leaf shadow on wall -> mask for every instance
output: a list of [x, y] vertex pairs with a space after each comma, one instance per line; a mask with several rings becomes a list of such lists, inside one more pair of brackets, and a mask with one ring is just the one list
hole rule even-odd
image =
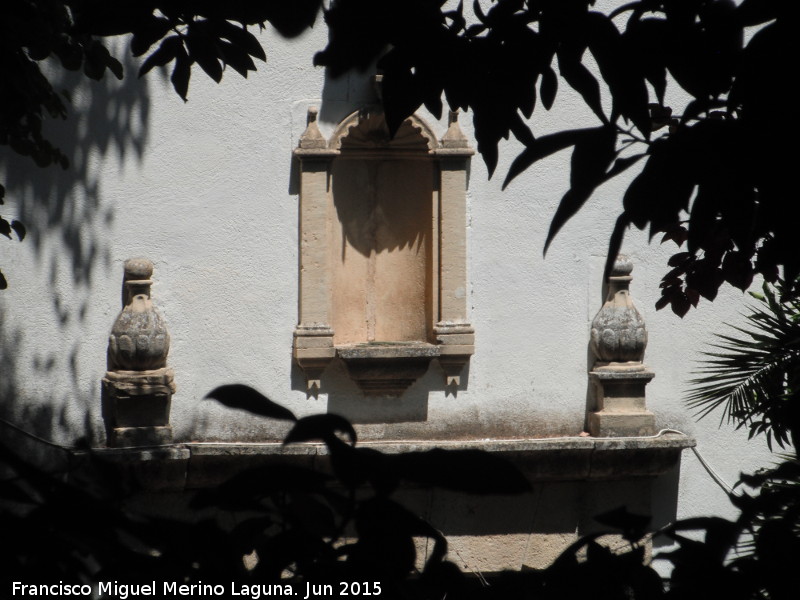
[[[64, 90], [70, 100], [67, 120], [46, 122], [46, 136], [64, 153], [70, 164], [66, 171], [56, 167], [40, 169], [30, 160], [5, 150], [0, 155], [0, 170], [4, 171], [4, 182], [7, 188], [7, 205], [27, 227], [28, 235], [24, 243], [32, 245], [38, 260], [52, 263], [52, 270], [58, 270], [63, 260], [76, 284], [88, 284], [98, 260], [109, 262], [106, 235], [114, 217], [113, 209], [103, 198], [101, 171], [104, 162], [115, 156], [120, 168], [132, 157], [142, 161], [149, 134], [150, 96], [148, 79], [137, 79], [135, 74], [138, 66], [125, 48], [119, 48], [116, 54], [123, 56], [124, 79], [119, 81], [107, 75], [101, 81], [91, 81], [81, 75], [59, 69], [50, 78], [55, 90]], [[59, 244], [48, 243], [51, 235], [57, 235]]]
[[[67, 120], [45, 122], [45, 135], [71, 162], [66, 171], [57, 167], [39, 168], [29, 159], [4, 149], [0, 154], [0, 174], [7, 189], [5, 211], [25, 224], [28, 236], [13, 251], [32, 258], [41, 268], [41, 282], [34, 273], [25, 273], [23, 260], [3, 264], [10, 288], [5, 314], [7, 323], [26, 322], [31, 326], [3, 332], [2, 396], [4, 417], [44, 438], [62, 440], [86, 434], [103, 439], [92, 418], [94, 408], [99, 406], [99, 386], [87, 386], [81, 375], [80, 344], [90, 334], [84, 326], [92, 305], [92, 278], [98, 267], [109, 266], [110, 228], [114, 220], [113, 203], [104, 198], [103, 185], [116, 185], [108, 161], [118, 170], [143, 158], [149, 135], [150, 96], [148, 81], [136, 79], [137, 64], [121, 46], [116, 54], [122, 55], [126, 76], [121, 82], [108, 75], [97, 83], [75, 73], [54, 68], [50, 74], [53, 87], [70, 95]], [[27, 303], [41, 289], [43, 312]], [[36, 390], [49, 390], [45, 395]]]
[[[78, 393], [73, 355], [64, 358], [55, 352], [44, 350], [35, 354], [29, 369], [21, 364], [19, 351], [24, 344], [24, 333], [22, 329], [8, 326], [7, 313], [0, 303], [0, 421], [0, 438], [32, 461], [58, 468], [69, 467], [69, 454], [58, 445], [85, 445], [88, 438], [98, 439], [99, 435], [93, 421], [91, 405], [97, 405], [98, 398], [93, 394]], [[72, 386], [50, 387], [50, 392], [46, 394], [36, 391], [44, 387], [41, 383], [49, 381], [60, 367], [65, 358], [73, 371]]]

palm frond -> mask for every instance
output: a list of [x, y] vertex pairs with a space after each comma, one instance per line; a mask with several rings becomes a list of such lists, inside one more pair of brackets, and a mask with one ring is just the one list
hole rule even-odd
[[776, 291], [780, 292], [782, 286], [777, 286], [775, 291], [765, 283], [763, 295], [754, 295], [760, 303], [751, 307], [744, 326], [728, 325], [729, 333], [716, 333], [716, 343], [711, 344], [711, 350], [703, 353], [705, 357], [689, 383], [691, 389], [687, 397], [688, 405], [699, 419], [705, 417], [718, 409], [722, 409], [721, 421], [736, 422], [737, 427], [750, 427], [750, 437], [764, 433], [771, 448], [773, 438], [782, 447], [789, 442], [792, 404], [797, 402], [798, 386], [800, 382], [800, 303], [797, 299], [780, 300]]

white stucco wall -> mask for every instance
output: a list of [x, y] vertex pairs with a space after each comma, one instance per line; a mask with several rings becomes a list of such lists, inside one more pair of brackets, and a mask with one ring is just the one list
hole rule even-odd
[[[291, 154], [304, 127], [307, 106], [321, 105], [321, 129], [328, 135], [339, 120], [372, 98], [368, 82], [357, 74], [335, 82], [310, 64], [313, 52], [324, 47], [326, 31], [321, 25], [291, 43], [264, 33], [269, 62], [246, 81], [229, 72], [218, 86], [195, 69], [186, 106], [161, 74], [89, 85], [75, 96], [76, 116], [52, 129], [75, 165], [70, 172], [42, 171], [7, 153], [0, 160], [8, 190], [3, 216], [23, 219], [30, 233], [24, 243], [2, 241], [2, 268], [11, 286], [0, 295], [3, 412], [5, 417], [45, 438], [68, 444], [89, 429], [96, 444], [105, 438], [99, 404], [108, 332], [118, 312], [123, 261], [142, 255], [156, 262], [154, 300], [169, 324], [172, 340], [169, 363], [175, 370], [178, 389], [171, 408], [176, 440], [278, 440], [284, 428], [202, 399], [218, 384], [246, 382], [300, 415], [329, 411], [344, 413], [359, 424], [363, 438], [437, 437], [448, 434], [483, 437], [576, 435], [582, 430], [586, 403], [589, 324], [602, 303], [601, 276], [607, 242], [628, 178], [619, 178], [601, 188], [555, 240], [545, 260], [541, 254], [549, 222], [568, 183], [569, 153], [553, 156], [517, 178], [505, 193], [499, 188], [518, 147], [505, 143], [495, 178], [489, 182], [481, 157], [472, 159], [468, 197], [468, 295], [477, 346], [465, 381], [455, 396], [445, 394], [437, 364], [400, 400], [364, 400], [338, 363], [328, 368], [319, 397], [307, 398], [303, 377], [291, 359], [292, 333], [297, 321], [298, 216], [296, 175]], [[770, 461], [763, 444], [710, 419], [697, 423], [683, 404], [685, 384], [705, 341], [726, 322], [738, 321], [743, 294], [726, 286], [713, 304], [703, 301], [682, 320], [667, 310], [655, 312], [659, 281], [674, 246], [648, 245], [645, 234], [630, 232], [623, 249], [635, 260], [632, 292], [648, 323], [650, 340], [645, 361], [657, 374], [648, 388], [648, 404], [660, 427], [676, 428], [697, 438], [699, 450], [727, 481]], [[726, 497], [687, 450], [681, 462], [678, 515], [735, 514]], [[534, 126], [538, 134], [595, 121], [578, 101], [569, 102], [563, 84], [554, 111]], [[423, 114], [440, 136], [447, 125]], [[472, 138], [470, 116], [462, 115], [462, 128]], [[674, 488], [674, 478], [665, 477], [657, 485]]]

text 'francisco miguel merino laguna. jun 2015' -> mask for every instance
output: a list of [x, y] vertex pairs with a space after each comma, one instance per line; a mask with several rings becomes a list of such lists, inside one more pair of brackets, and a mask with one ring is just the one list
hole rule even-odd
[[11, 583], [11, 597], [39, 597], [61, 598], [82, 597], [98, 599], [130, 600], [141, 597], [175, 598], [188, 597], [225, 597], [258, 600], [265, 597], [288, 596], [303, 600], [320, 597], [376, 597], [381, 595], [381, 583], [372, 581], [362, 582], [341, 582], [329, 584], [314, 584], [310, 582], [299, 584], [248, 584], [233, 582], [227, 584], [185, 583], [170, 581], [129, 584], [116, 581], [87, 584], [75, 584], [60, 582], [53, 584], [32, 584], [15, 581]]

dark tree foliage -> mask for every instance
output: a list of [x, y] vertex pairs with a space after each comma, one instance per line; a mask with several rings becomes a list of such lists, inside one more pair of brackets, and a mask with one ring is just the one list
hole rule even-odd
[[[268, 22], [282, 35], [294, 36], [312, 26], [321, 7], [321, 0], [119, 0], [3, 0], [0, 4], [0, 144], [7, 145], [18, 154], [31, 157], [40, 168], [55, 164], [67, 169], [69, 160], [42, 135], [45, 119], [66, 119], [70, 103], [66, 93], [54, 88], [47, 74], [58, 68], [81, 72], [91, 79], [100, 80], [109, 70], [118, 80], [124, 76], [121, 63], [110, 55], [106, 42], [111, 36], [132, 35], [130, 49], [134, 56], [148, 55], [138, 72], [141, 76], [157, 66], [171, 64], [171, 81], [177, 93], [186, 101], [192, 66], [196, 64], [210, 77], [219, 83], [228, 66], [244, 77], [256, 69], [254, 58], [265, 62], [266, 54], [250, 27], [265, 27]], [[18, 221], [9, 221], [0, 217], [0, 233], [11, 239], [12, 229], [21, 240], [25, 235], [25, 227]], [[7, 287], [6, 279], [0, 271], [0, 289]], [[0, 205], [6, 190], [0, 183]]]
[[[774, 282], [783, 267], [785, 281], [795, 281], [800, 269], [800, 253], [793, 219], [788, 218], [793, 168], [786, 142], [793, 139], [787, 110], [779, 108], [790, 98], [791, 17], [794, 3], [771, 0], [640, 0], [621, 4], [609, 14], [594, 10], [594, 0], [476, 0], [465, 9], [463, 1], [454, 9], [440, 0], [332, 0], [325, 14], [330, 43], [313, 59], [337, 77], [352, 68], [365, 69], [376, 60], [384, 74], [384, 109], [392, 130], [421, 105], [440, 116], [444, 105], [472, 111], [478, 148], [492, 174], [497, 166], [499, 141], [512, 135], [526, 146], [506, 174], [506, 184], [538, 161], [560, 150], [572, 149], [570, 187], [561, 200], [544, 244], [545, 252], [558, 231], [583, 206], [598, 186], [635, 165], [640, 171], [623, 196], [621, 214], [610, 239], [609, 266], [631, 224], [682, 248], [670, 260], [657, 309], [669, 305], [681, 317], [702, 297], [713, 301], [723, 281], [745, 290], [757, 273]], [[295, 36], [313, 24], [322, 6], [321, 0], [9, 0], [0, 6], [2, 99], [0, 107], [0, 141], [44, 164], [65, 160], [41, 135], [43, 116], [65, 117], [66, 106], [39, 69], [39, 61], [54, 56], [65, 67], [98, 79], [108, 69], [121, 78], [120, 63], [110, 56], [101, 40], [111, 35], [132, 34], [131, 53], [145, 57], [139, 74], [167, 65], [175, 90], [185, 101], [194, 64], [217, 82], [228, 66], [245, 77], [266, 54], [250, 27], [272, 25], [283, 35]], [[559, 99], [559, 84], [577, 91], [598, 122], [578, 129], [539, 133], [539, 116]], [[688, 99], [682, 106], [665, 106], [668, 82], [675, 82]], [[21, 225], [0, 221], [0, 233], [25, 235]], [[606, 112], [600, 98], [608, 92], [612, 108]], [[587, 67], [596, 62], [599, 74]]]
[[691, 382], [691, 392], [687, 399], [690, 407], [696, 409], [698, 417], [705, 417], [720, 407], [724, 412], [723, 418], [737, 427], [749, 429], [751, 438], [764, 433], [769, 449], [773, 449], [773, 441], [782, 449], [788, 447], [800, 448], [800, 298], [781, 299], [786, 284], [779, 280], [774, 287], [763, 283], [763, 293], [750, 292], [760, 303], [748, 308], [745, 327], [729, 326], [725, 333], [716, 332], [715, 339]]
[[[563, 224], [579, 210], [599, 185], [636, 164], [641, 170], [626, 191], [609, 250], [609, 265], [620, 247], [625, 229], [633, 225], [685, 248], [670, 259], [657, 308], [669, 305], [681, 317], [702, 297], [713, 300], [723, 281], [746, 290], [756, 273], [773, 282], [782, 266], [789, 282], [800, 272], [800, 253], [793, 219], [787, 218], [788, 191], [793, 180], [786, 113], [778, 108], [782, 100], [791, 97], [788, 68], [792, 37], [791, 3], [759, 0], [641, 0], [622, 4], [610, 14], [595, 11], [591, 0], [517, 0], [475, 1], [469, 17], [462, 1], [455, 10], [441, 11], [437, 2], [337, 0], [325, 17], [331, 32], [329, 46], [314, 59], [338, 74], [354, 67], [361, 68], [380, 55], [378, 65], [384, 72], [384, 100], [389, 127], [396, 127], [411, 112], [423, 105], [436, 115], [442, 112], [442, 97], [450, 107], [472, 110], [478, 147], [491, 174], [497, 165], [499, 141], [512, 135], [526, 146], [510, 167], [505, 184], [543, 158], [562, 149], [572, 148], [570, 188], [563, 196], [545, 242], [545, 251]], [[597, 117], [596, 126], [555, 132], [537, 132], [538, 117], [558, 100], [560, 82], [574, 89]], [[683, 106], [665, 106], [667, 81], [675, 81], [689, 99]], [[612, 101], [608, 112], [600, 101], [606, 87]], [[599, 79], [587, 66], [591, 59], [598, 65]]]
[[[671, 538], [674, 547], [659, 556], [675, 567], [666, 586], [645, 555], [649, 517], [631, 514], [623, 506], [595, 518], [600, 524], [621, 534], [628, 544], [613, 550], [601, 544], [602, 532], [589, 535], [569, 546], [549, 567], [481, 576], [462, 572], [447, 556], [448, 541], [435, 526], [404, 506], [394, 495], [401, 486], [421, 486], [477, 494], [516, 494], [531, 490], [525, 477], [501, 457], [480, 451], [438, 450], [390, 455], [358, 446], [353, 425], [337, 415], [323, 414], [300, 418], [245, 385], [219, 387], [208, 395], [225, 405], [262, 417], [294, 422], [284, 444], [320, 441], [326, 444], [330, 468], [316, 469], [285, 460], [266, 464], [236, 474], [216, 488], [198, 491], [181, 515], [159, 513], [130, 498], [136, 491], [136, 467], [128, 471], [88, 450], [72, 452], [70, 473], [56, 472], [32, 465], [4, 443], [0, 443], [0, 523], [3, 533], [0, 585], [11, 582], [84, 584], [112, 580], [127, 585], [172, 581], [188, 584], [223, 584], [227, 595], [232, 581], [240, 593], [242, 585], [293, 584], [302, 597], [307, 582], [317, 585], [356, 582], [361, 593], [387, 599], [559, 600], [590, 597], [602, 600], [786, 599], [796, 597], [795, 571], [800, 557], [800, 467], [794, 458], [776, 468], [741, 478], [756, 494], [731, 495], [742, 515], [736, 522], [710, 516], [680, 521], [652, 534]], [[427, 538], [430, 550], [424, 565], [418, 567], [415, 539]], [[246, 569], [245, 556], [258, 558]]]

